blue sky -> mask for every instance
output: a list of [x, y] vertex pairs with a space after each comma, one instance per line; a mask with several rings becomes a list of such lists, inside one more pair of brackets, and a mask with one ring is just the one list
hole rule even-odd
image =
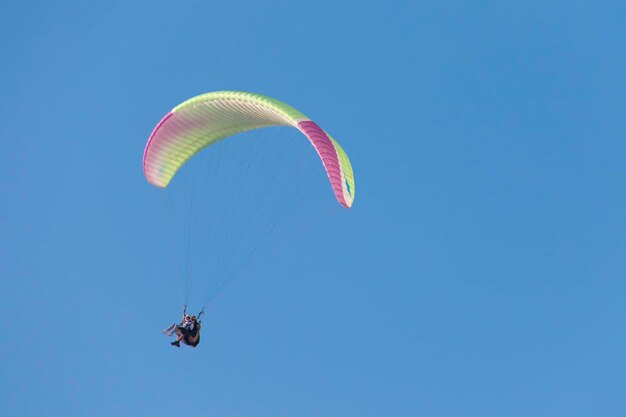
[[[527, 2], [375, 2], [189, 1], [88, 2], [6, 1], [1, 3], [0, 128], [0, 311], [6, 334], [0, 346], [0, 416], [165, 416], [184, 411], [189, 415], [236, 417], [289, 416], [624, 416], [626, 252], [626, 118], [622, 116], [626, 103], [626, 6], [621, 1]], [[199, 349], [173, 349], [159, 330], [179, 316], [181, 288], [172, 274], [175, 261], [165, 252], [170, 240], [157, 225], [164, 215], [159, 191], [148, 185], [141, 170], [142, 151], [153, 126], [171, 107], [196, 94], [229, 88], [264, 93], [296, 106], [335, 136], [351, 156], [358, 193], [352, 211], [339, 213], [298, 235], [297, 244], [282, 245], [279, 236], [267, 238], [273, 259], [266, 249], [209, 311]]]

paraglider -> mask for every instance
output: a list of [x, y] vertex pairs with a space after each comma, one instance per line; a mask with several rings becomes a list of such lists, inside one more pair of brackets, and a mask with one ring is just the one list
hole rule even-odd
[[[267, 127], [282, 126], [295, 128], [306, 137], [319, 156], [337, 202], [345, 208], [351, 208], [355, 197], [355, 181], [351, 164], [345, 151], [326, 131], [299, 111], [287, 104], [272, 98], [258, 94], [238, 91], [219, 91], [204, 94], [190, 99], [175, 107], [165, 115], [152, 131], [145, 148], [143, 158], [143, 170], [148, 183], [160, 188], [166, 188], [180, 169], [189, 161], [208, 148], [213, 149], [216, 143], [241, 133]], [[209, 191], [215, 211], [211, 212], [202, 206], [198, 218], [204, 218], [206, 223], [217, 225], [209, 233], [201, 236], [196, 253], [184, 257], [196, 261], [209, 257], [217, 259], [215, 268], [210, 275], [215, 281], [214, 288], [207, 295], [204, 306], [209, 299], [224, 288], [229, 281], [241, 268], [238, 259], [247, 259], [276, 222], [273, 218], [267, 221], [268, 227], [259, 232], [252, 227], [252, 217], [258, 213], [258, 196], [265, 194], [263, 189], [252, 188], [253, 199], [248, 195], [242, 186], [250, 182], [247, 177], [241, 182], [231, 181], [232, 176], [219, 170], [225, 165], [236, 171], [250, 165], [239, 162], [222, 164], [219, 160], [211, 177], [217, 186]], [[179, 347], [181, 342], [193, 348], [199, 344], [201, 323], [199, 317], [187, 316], [185, 311], [181, 323], [172, 325], [162, 332], [169, 336], [178, 336], [172, 345]], [[273, 148], [262, 137], [254, 142], [270, 155], [284, 152], [284, 146]], [[242, 235], [250, 230], [260, 235], [252, 238], [247, 248], [239, 250], [242, 254], [239, 258], [233, 254], [242, 244]], [[285, 198], [280, 201], [269, 200], [269, 205], [279, 206], [274, 212], [278, 218], [286, 211], [280, 204], [293, 203], [297, 198]], [[289, 184], [293, 186], [278, 188], [277, 194], [286, 195], [290, 192], [305, 193], [307, 188]], [[181, 216], [170, 216], [175, 219], [183, 217], [192, 221], [193, 217], [191, 208]], [[190, 274], [202, 269], [191, 267], [185, 268], [181, 275]], [[219, 196], [213, 191], [226, 188], [226, 196]], [[184, 246], [188, 253], [195, 244], [188, 242]], [[273, 172], [270, 179], [275, 185], [277, 173]], [[207, 249], [209, 241], [215, 242], [212, 251]], [[220, 231], [224, 232], [223, 239], [214, 234]], [[188, 225], [187, 230], [201, 229]], [[258, 173], [251, 170], [250, 175], [256, 177]], [[185, 298], [186, 302], [188, 282], [185, 286]], [[224, 213], [216, 213], [223, 208]]]
[[203, 314], [202, 310], [198, 315], [198, 317], [194, 316], [187, 315], [185, 306], [183, 310], [183, 317], [181, 323], [177, 324], [175, 323], [161, 332], [170, 338], [175, 334], [177, 335], [177, 339], [170, 344], [173, 346], [180, 347], [180, 342], [183, 341], [183, 343], [191, 347], [196, 347], [200, 341], [200, 336], [201, 322], [198, 318]]

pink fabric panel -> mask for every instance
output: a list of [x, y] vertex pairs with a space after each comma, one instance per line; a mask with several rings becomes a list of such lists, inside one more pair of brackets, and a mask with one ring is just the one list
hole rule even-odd
[[336, 197], [340, 204], [349, 209], [343, 196], [341, 173], [341, 168], [334, 145], [330, 139], [322, 129], [314, 121], [300, 121], [297, 126], [302, 131], [310, 141], [318, 153], [325, 168]]
[[148, 153], [151, 147], [152, 142], [156, 135], [156, 134], [161, 127], [174, 113], [170, 112], [165, 115], [153, 130], [147, 143], [144, 151], [143, 160], [143, 165], [144, 173], [149, 181], [151, 181], [154, 167], [147, 167]]

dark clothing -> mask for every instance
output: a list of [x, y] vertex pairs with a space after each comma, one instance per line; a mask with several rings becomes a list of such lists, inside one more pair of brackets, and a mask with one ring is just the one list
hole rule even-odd
[[188, 331], [188, 327], [184, 325], [176, 325], [176, 329], [180, 331], [182, 334], [186, 334]]
[[192, 347], [195, 347], [199, 344], [200, 340], [200, 336], [198, 333], [197, 338], [187, 335], [184, 336], [184, 340], [185, 344]]
[[189, 326], [184, 334], [184, 342], [189, 346], [195, 347], [199, 344], [200, 340], [200, 336], [199, 332], [200, 328], [200, 323], [195, 323], [191, 326]]
[[197, 325], [192, 324], [191, 326], [187, 327], [186, 332], [186, 334], [192, 337], [196, 337], [195, 336], [198, 332], [199, 329]]

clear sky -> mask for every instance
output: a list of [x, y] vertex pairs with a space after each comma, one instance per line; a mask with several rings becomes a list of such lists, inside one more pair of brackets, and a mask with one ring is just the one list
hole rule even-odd
[[[622, 1], [452, 1], [446, 2], [298, 1], [4, 1], [0, 3], [0, 192], [0, 309], [5, 334], [0, 345], [0, 412], [1, 416], [140, 416], [307, 417], [467, 416], [486, 417], [625, 416], [626, 334], [626, 140], [626, 4]], [[206, 317], [202, 342], [196, 350], [172, 348], [159, 330], [178, 318], [181, 302], [167, 235], [157, 226], [163, 214], [159, 192], [145, 181], [140, 164], [144, 145], [154, 125], [171, 107], [196, 94], [225, 89], [247, 90], [273, 96], [303, 111], [336, 137], [351, 157], [358, 187], [354, 207], [298, 236], [297, 245], [283, 245], [271, 236], [272, 262], [258, 258], [224, 294]]]

